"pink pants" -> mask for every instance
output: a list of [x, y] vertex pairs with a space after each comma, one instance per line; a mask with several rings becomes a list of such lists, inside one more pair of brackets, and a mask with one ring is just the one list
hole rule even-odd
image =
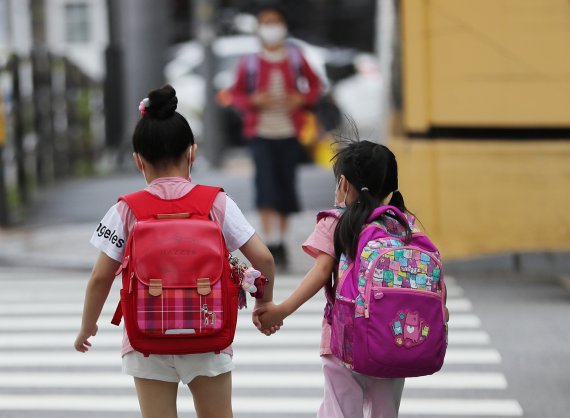
[[383, 379], [366, 376], [353, 372], [332, 355], [322, 356], [323, 369], [325, 381], [324, 398], [316, 418], [393, 418], [397, 417], [405, 379]]

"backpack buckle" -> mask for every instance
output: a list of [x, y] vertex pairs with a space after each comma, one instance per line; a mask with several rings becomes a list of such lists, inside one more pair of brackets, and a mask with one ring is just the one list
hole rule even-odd
[[205, 296], [211, 293], [211, 286], [210, 279], [208, 278], [198, 278], [197, 281], [197, 291], [199, 295]]
[[149, 294], [152, 296], [160, 296], [162, 293], [162, 280], [158, 279], [150, 279], [149, 284]]

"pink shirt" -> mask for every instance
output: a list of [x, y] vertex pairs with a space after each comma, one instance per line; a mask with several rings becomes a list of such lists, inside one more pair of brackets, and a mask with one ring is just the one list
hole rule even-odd
[[[316, 225], [314, 230], [303, 244], [302, 247], [305, 252], [312, 257], [315, 258], [321, 253], [325, 253], [336, 259], [334, 248], [334, 232], [339, 219], [332, 216], [327, 217], [322, 219]], [[332, 354], [330, 349], [331, 333], [331, 328], [327, 321], [323, 317], [321, 343], [320, 352], [320, 356]]]

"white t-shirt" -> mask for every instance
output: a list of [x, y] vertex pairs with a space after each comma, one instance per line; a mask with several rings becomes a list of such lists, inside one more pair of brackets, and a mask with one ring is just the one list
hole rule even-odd
[[[116, 261], [122, 262], [128, 237], [136, 220], [133, 214], [124, 201], [120, 201], [109, 209], [93, 233], [90, 243], [95, 247]], [[235, 251], [245, 244], [253, 235], [255, 231], [234, 201], [224, 193], [220, 193], [216, 198], [210, 214], [213, 220], [220, 224], [227, 248], [231, 252]], [[182, 197], [195, 186], [187, 180], [180, 178], [163, 178], [154, 181], [145, 189], [161, 198], [168, 198], [172, 199]]]

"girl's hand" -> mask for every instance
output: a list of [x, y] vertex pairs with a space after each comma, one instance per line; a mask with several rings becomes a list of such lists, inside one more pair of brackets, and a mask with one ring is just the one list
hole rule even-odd
[[78, 351], [83, 353], [87, 352], [92, 345], [87, 339], [96, 335], [98, 330], [98, 326], [96, 324], [92, 330], [80, 330], [74, 344], [74, 348]]
[[304, 106], [305, 105], [305, 101], [304, 96], [298, 93], [291, 93], [287, 98], [287, 106], [290, 111], [294, 111]]
[[263, 332], [276, 326], [280, 327], [283, 323], [283, 320], [288, 316], [282, 304], [278, 305], [272, 304], [266, 304], [255, 310], [253, 314], [257, 315], [259, 324], [258, 328]]
[[255, 92], [251, 97], [251, 101], [253, 105], [257, 108], [262, 110], [277, 106], [276, 100], [269, 95], [268, 93], [264, 92]]
[[252, 314], [252, 319], [254, 324], [258, 330], [267, 336], [269, 336], [277, 332], [283, 324], [283, 322], [278, 323], [270, 327], [266, 328], [262, 326], [259, 315], [260, 310], [264, 307], [275, 306], [273, 302], [261, 304], [257, 303], [254, 310]]

